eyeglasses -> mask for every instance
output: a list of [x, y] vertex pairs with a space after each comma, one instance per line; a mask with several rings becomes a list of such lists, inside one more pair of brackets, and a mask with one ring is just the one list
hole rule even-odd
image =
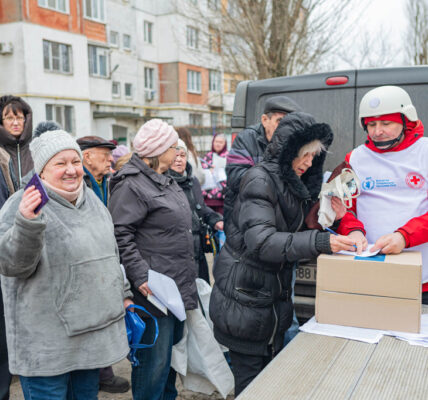
[[181, 148], [177, 146], [172, 146], [168, 148], [172, 149], [176, 149], [174, 150], [179, 151]]
[[14, 123], [16, 120], [19, 123], [23, 123], [25, 121], [25, 117], [21, 116], [14, 117], [10, 116], [3, 118], [3, 121], [5, 121], [9, 123], [10, 124]]

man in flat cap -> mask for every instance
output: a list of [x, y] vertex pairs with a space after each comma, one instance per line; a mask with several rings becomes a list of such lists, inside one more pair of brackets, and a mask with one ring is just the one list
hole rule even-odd
[[227, 182], [227, 186], [224, 207], [224, 221], [226, 233], [228, 220], [231, 215], [235, 201], [238, 195], [241, 178], [248, 169], [262, 161], [264, 152], [274, 133], [281, 119], [287, 114], [294, 111], [300, 111], [301, 109], [294, 101], [285, 96], [274, 96], [267, 100], [264, 107], [264, 112], [261, 118], [261, 123], [249, 127], [240, 132], [235, 139], [227, 158], [226, 168]]
[[108, 178], [113, 160], [112, 152], [116, 147], [116, 145], [109, 141], [97, 136], [86, 136], [76, 140], [77, 141], [83, 153], [83, 163], [85, 174], [84, 178], [87, 186], [94, 190], [95, 193], [107, 207], [109, 193], [108, 192]]
[[[92, 189], [97, 196], [107, 208], [109, 196], [108, 179], [113, 160], [112, 151], [117, 147], [113, 143], [97, 136], [87, 136], [76, 139], [83, 153], [84, 179], [88, 187]], [[114, 375], [112, 367], [100, 368], [100, 380], [99, 388], [103, 391], [113, 393], [122, 393], [128, 391], [130, 387], [129, 382], [124, 378]]]

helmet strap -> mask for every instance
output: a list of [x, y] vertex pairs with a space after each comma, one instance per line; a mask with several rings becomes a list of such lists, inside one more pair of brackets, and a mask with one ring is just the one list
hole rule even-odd
[[[378, 148], [382, 150], [387, 150], [391, 148], [397, 143], [399, 142], [404, 135], [406, 128], [406, 124], [405, 119], [403, 114], [401, 114], [401, 116], [403, 123], [403, 128], [400, 134], [397, 138], [387, 141], [383, 141], [381, 142], [372, 140], [373, 144]], [[364, 125], [365, 130], [367, 133], [367, 127], [368, 126]]]

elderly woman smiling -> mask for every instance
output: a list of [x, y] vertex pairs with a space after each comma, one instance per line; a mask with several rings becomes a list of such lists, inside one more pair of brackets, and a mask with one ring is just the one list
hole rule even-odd
[[[83, 184], [82, 154], [75, 140], [66, 132], [58, 130], [45, 133], [41, 137], [34, 139], [30, 147], [36, 172], [40, 176], [50, 198], [46, 205], [36, 214], [35, 210], [41, 201], [41, 195], [34, 186], [18, 191], [6, 202], [0, 213], [0, 269], [4, 299], [10, 371], [20, 377], [25, 399], [65, 399], [69, 387], [75, 400], [95, 400], [98, 392], [99, 368], [108, 366], [124, 358], [129, 352], [124, 322], [124, 299], [128, 296], [126, 284], [120, 267], [111, 219], [107, 209], [101, 204], [95, 194]], [[127, 298], [125, 304], [133, 303]]]

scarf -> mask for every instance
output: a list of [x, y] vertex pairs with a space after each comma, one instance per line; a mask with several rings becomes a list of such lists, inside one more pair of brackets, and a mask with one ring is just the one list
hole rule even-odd
[[74, 191], [69, 191], [63, 190], [53, 186], [46, 181], [46, 180], [42, 179], [43, 184], [49, 189], [56, 193], [65, 199], [72, 203], [76, 201], [82, 191], [83, 187], [83, 178], [78, 188]]

